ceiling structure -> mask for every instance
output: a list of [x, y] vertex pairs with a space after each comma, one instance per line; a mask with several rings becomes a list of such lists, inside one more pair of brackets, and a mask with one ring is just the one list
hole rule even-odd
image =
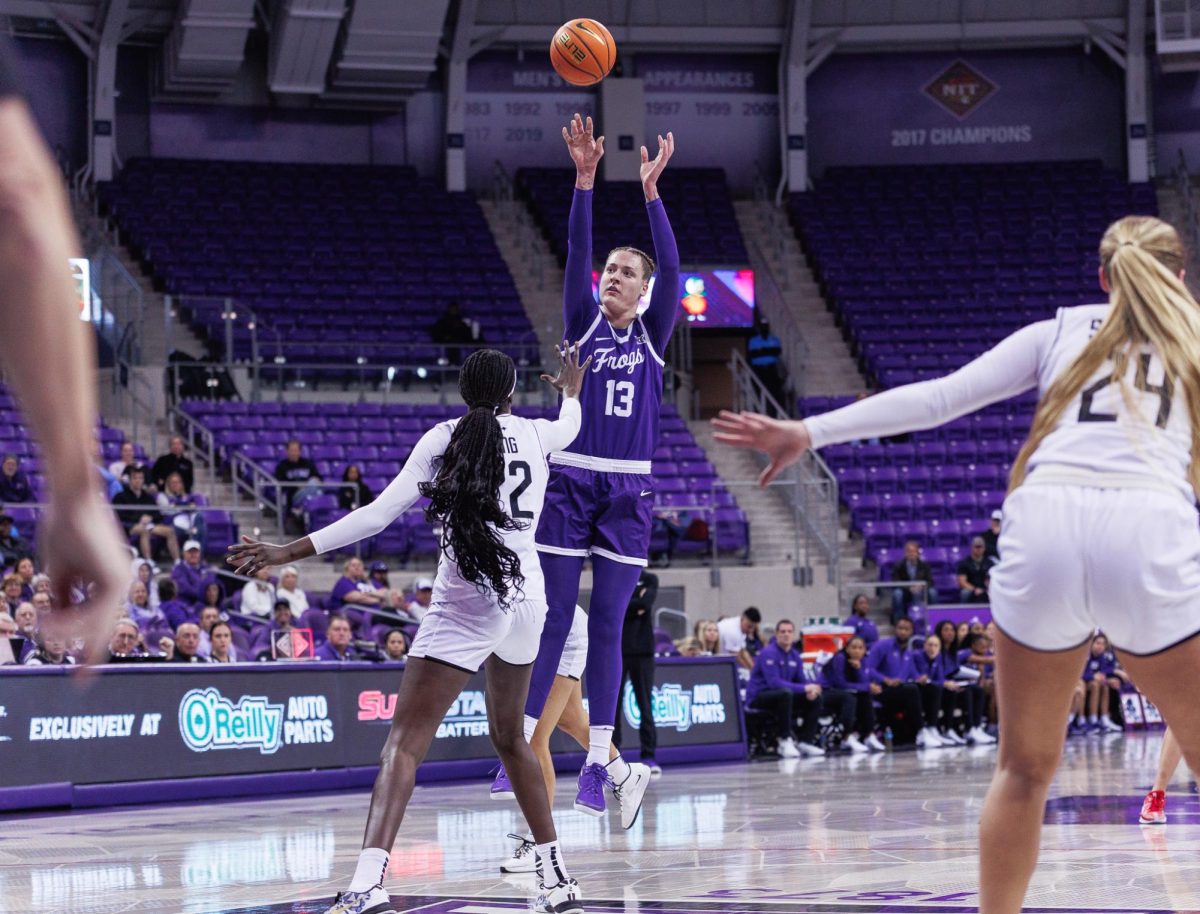
[[[82, 48], [97, 40], [115, 3], [121, 11], [120, 42], [160, 49], [156, 91], [160, 97], [201, 101], [220, 101], [237, 81], [259, 80], [259, 96], [268, 91], [282, 103], [398, 109], [413, 91], [423, 88], [453, 47], [466, 48], [468, 56], [487, 48], [543, 49], [557, 26], [572, 16], [588, 15], [608, 24], [622, 50], [779, 51], [787, 40], [791, 18], [807, 8], [809, 41], [826, 53], [1099, 44], [1106, 51], [1123, 43], [1129, 0], [707, 0], [0, 0], [0, 29], [20, 35], [69, 38]], [[1153, 0], [1149, 14], [1161, 25], [1156, 33], [1167, 63], [1179, 39], [1200, 39], [1200, 14], [1187, 18], [1194, 0]], [[1176, 30], [1164, 35], [1163, 23]]]

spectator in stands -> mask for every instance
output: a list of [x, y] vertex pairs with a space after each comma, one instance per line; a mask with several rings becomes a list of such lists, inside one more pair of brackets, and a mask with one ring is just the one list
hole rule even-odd
[[400, 661], [405, 659], [407, 654], [408, 644], [405, 634], [401, 629], [395, 628], [388, 631], [384, 645], [384, 652], [387, 660], [394, 661]]
[[330, 620], [326, 635], [326, 643], [316, 650], [315, 659], [323, 661], [345, 661], [361, 659], [351, 645], [351, 626], [349, 621], [346, 617], [339, 615], [333, 615]]
[[1087, 727], [1091, 732], [1121, 732], [1124, 728], [1112, 720], [1111, 713], [1110, 691], [1120, 692], [1123, 683], [1129, 682], [1129, 677], [1120, 666], [1114, 653], [1110, 650], [1107, 638], [1103, 633], [1097, 633], [1092, 639], [1089, 656], [1085, 664], [1082, 676], [1086, 691]]
[[459, 303], [453, 300], [447, 306], [445, 313], [432, 325], [431, 334], [433, 342], [446, 346], [445, 357], [449, 364], [456, 365], [461, 364], [461, 349], [447, 344], [470, 344], [484, 341], [477, 322], [470, 321], [462, 315]]
[[706, 656], [706, 652], [702, 648], [701, 642], [694, 637], [688, 637], [674, 642], [675, 651], [681, 656], [690, 657]]
[[284, 599], [289, 603], [293, 617], [298, 618], [309, 609], [309, 603], [305, 591], [298, 587], [298, 569], [294, 566], [287, 566], [280, 571], [279, 583], [276, 589], [276, 600]]
[[[383, 608], [395, 611], [404, 609], [405, 604], [404, 595], [401, 591], [393, 590], [390, 585], [388, 567], [387, 563], [381, 560], [375, 560], [370, 567], [369, 580], [376, 593], [384, 597]], [[383, 619], [378, 619], [381, 624], [389, 620]]]
[[123, 484], [118, 476], [114, 474], [104, 464], [99, 440], [94, 436], [91, 441], [92, 462], [101, 478], [103, 491], [110, 502], [114, 496], [123, 489]]
[[147, 560], [153, 560], [152, 537], [157, 537], [164, 541], [173, 562], [177, 562], [180, 557], [179, 541], [172, 526], [164, 523], [155, 498], [145, 486], [145, 467], [135, 466], [129, 470], [129, 484], [113, 500], [113, 505], [120, 508], [118, 517], [131, 542], [137, 541], [142, 556]]
[[35, 569], [32, 557], [28, 556], [24, 556], [17, 561], [14, 572], [21, 579], [21, 595], [23, 600], [31, 600], [34, 592], [33, 584], [35, 575]]
[[35, 640], [38, 630], [38, 616], [36, 608], [30, 602], [21, 602], [11, 612], [19, 634], [31, 643]]
[[[824, 755], [824, 750], [817, 744], [818, 724], [822, 706], [821, 685], [805, 672], [805, 666], [798, 650], [794, 648], [795, 626], [790, 620], [782, 620], [776, 624], [774, 636], [755, 658], [746, 691], [746, 706], [772, 714], [779, 735], [778, 752], [784, 758]], [[798, 729], [796, 723], [798, 718], [803, 719]]]
[[35, 500], [30, 482], [25, 473], [20, 470], [17, 456], [13, 454], [6, 454], [0, 467], [0, 503], [27, 503]]
[[260, 569], [254, 574], [253, 578], [243, 586], [240, 610], [243, 614], [264, 619], [271, 617], [276, 600], [274, 585], [270, 581], [270, 569], [266, 567]]
[[275, 659], [275, 652], [273, 646], [275, 637], [278, 633], [291, 631], [294, 620], [289, 602], [285, 599], [277, 598], [272, 608], [272, 620], [269, 626], [259, 627], [256, 633], [253, 648], [255, 652], [254, 659], [258, 661], [269, 661]]
[[178, 663], [201, 663], [208, 662], [208, 659], [199, 653], [200, 639], [200, 628], [196, 623], [185, 622], [176, 629], [173, 644], [173, 649], [167, 652], [169, 662]]
[[166, 622], [165, 616], [158, 610], [151, 606], [148, 587], [141, 580], [135, 580], [130, 586], [128, 597], [124, 612], [142, 628], [156, 622]]
[[145, 652], [141, 645], [141, 633], [138, 626], [130, 619], [124, 618], [115, 623], [114, 630], [109, 645], [109, 655], [107, 662], [113, 662], [132, 659], [144, 656]]
[[890, 719], [896, 745], [916, 743], [923, 748], [936, 748], [944, 745], [934, 730], [924, 719], [920, 692], [915, 681], [911, 642], [914, 624], [905, 615], [896, 620], [894, 637], [880, 639], [869, 651], [866, 663], [869, 678], [883, 688], [879, 696], [886, 719]]
[[34, 595], [43, 592], [52, 596], [52, 582], [49, 576], [43, 572], [40, 572], [35, 574], [32, 580], [32, 589]]
[[862, 636], [855, 634], [821, 669], [821, 681], [831, 701], [838, 695], [844, 695], [841, 716], [844, 735], [843, 744], [853, 752], [883, 751], [887, 748], [875, 733], [875, 716], [873, 699], [882, 693], [882, 685], [871, 681], [863, 663], [868, 649]]
[[721, 644], [719, 627], [715, 621], [704, 619], [695, 624], [693, 637], [697, 642], [703, 655], [715, 656], [721, 653]]
[[352, 511], [373, 501], [375, 496], [362, 480], [361, 470], [357, 464], [348, 464], [343, 474], [343, 484], [338, 491], [338, 499], [339, 505], [343, 510]]
[[335, 584], [329, 599], [329, 605], [344, 614], [356, 626], [362, 625], [369, 610], [386, 607], [386, 596], [377, 591], [367, 576], [366, 569], [361, 559], [353, 557], [344, 562], [343, 575]]
[[[890, 580], [898, 582], [917, 582], [911, 586], [894, 588], [892, 594], [892, 610], [891, 619], [893, 626], [901, 618], [907, 618], [909, 607], [915, 602], [922, 602], [927, 605], [937, 602], [931, 567], [921, 557], [920, 545], [914, 540], [908, 540], [904, 546], [904, 557], [893, 565]], [[919, 586], [919, 582], [924, 582], [925, 587]]]
[[223, 585], [215, 579], [205, 585], [201, 601], [197, 605], [197, 614], [202, 614], [206, 608], [216, 608], [221, 618], [226, 618], [224, 607], [225, 596]]
[[184, 542], [182, 552], [183, 558], [172, 567], [171, 576], [175, 582], [179, 599], [194, 604], [204, 599], [205, 588], [214, 581], [214, 573], [203, 564], [201, 543], [193, 538]]
[[969, 554], [958, 563], [956, 570], [960, 601], [964, 603], [989, 603], [988, 587], [993, 560], [986, 555], [986, 545], [983, 536], [977, 536], [972, 539]]
[[211, 655], [211, 633], [213, 628], [217, 623], [222, 621], [220, 611], [216, 606], [206, 606], [199, 612], [197, 621], [201, 631], [201, 641], [199, 653], [206, 655]]
[[47, 592], [35, 592], [29, 601], [36, 611], [39, 621], [39, 628], [41, 627], [42, 621], [49, 617], [53, 610], [53, 605], [51, 595]]
[[862, 638], [868, 649], [879, 639], [877, 626], [868, 618], [872, 602], [867, 594], [859, 594], [853, 598], [850, 616], [843, 622], [843, 626], [854, 628], [855, 634]]
[[669, 567], [672, 561], [677, 544], [686, 531], [678, 512], [674, 510], [665, 510], [655, 509], [653, 518], [652, 533], [663, 533], [667, 542], [665, 551], [654, 556], [656, 567]]
[[23, 585], [20, 577], [13, 572], [4, 576], [1, 584], [4, 600], [10, 613], [15, 614], [16, 609], [24, 600], [22, 592]]
[[0, 513], [0, 565], [7, 567], [13, 566], [23, 556], [31, 554], [31, 550], [21, 539], [14, 528], [12, 517], [6, 514]]
[[0, 610], [0, 637], [5, 639], [19, 637], [19, 633], [15, 622], [11, 614], [6, 610]]
[[149, 595], [149, 606], [154, 609], [158, 604], [157, 589], [154, 585], [155, 566], [151, 562], [137, 557], [133, 563], [134, 579], [144, 584]]
[[995, 563], [999, 561], [998, 541], [1001, 530], [1003, 512], [998, 509], [991, 513], [988, 529], [980, 534], [985, 543], [985, 555]]
[[177, 592], [177, 586], [172, 578], [163, 576], [156, 583], [156, 588], [159, 599], [158, 609], [173, 629], [177, 629], [183, 624], [194, 619], [193, 607], [186, 602], [178, 599]]
[[72, 665], [76, 663], [75, 658], [68, 652], [66, 639], [59, 633], [52, 633], [47, 631], [38, 636], [35, 651], [23, 661], [25, 665], [37, 666], [42, 665]]
[[237, 651], [232, 639], [232, 629], [228, 622], [222, 621], [216, 621], [209, 633], [210, 642], [209, 661], [213, 663], [230, 663], [238, 661]]
[[948, 678], [948, 668], [942, 653], [940, 640], [936, 634], [927, 635], [921, 650], [913, 652], [914, 680], [920, 692], [924, 719], [928, 726], [935, 730], [944, 745], [966, 745], [966, 740], [958, 735], [950, 724], [957, 692], [961, 689], [961, 684]]
[[753, 670], [754, 658], [763, 647], [759, 632], [762, 618], [761, 613], [756, 607], [751, 606], [744, 610], [740, 617], [728, 617], [718, 621], [718, 626], [722, 654], [735, 656], [740, 669]]
[[408, 615], [420, 623], [432, 603], [433, 581], [428, 578], [418, 578], [414, 583], [413, 592], [414, 596], [405, 609]]
[[179, 436], [171, 436], [168, 452], [158, 457], [155, 462], [152, 469], [152, 480], [159, 489], [164, 489], [170, 475], [177, 472], [180, 476], [184, 492], [191, 493], [194, 485], [194, 464], [184, 453], [184, 439]]
[[[752, 371], [775, 401], [787, 412], [788, 408], [785, 391], [786, 371], [782, 358], [782, 341], [772, 333], [768, 322], [760, 320], [755, 332], [747, 342], [748, 361]], [[775, 409], [766, 409], [767, 415], [774, 415]]]
[[284, 489], [285, 509], [288, 513], [285, 523], [290, 533], [303, 533], [303, 518], [304, 505], [308, 498], [320, 494], [320, 487], [316, 485], [304, 485], [314, 480], [319, 482], [321, 478], [318, 468], [313, 461], [303, 456], [300, 441], [293, 439], [286, 443], [286, 456], [276, 466], [274, 475], [276, 479], [285, 484]]
[[130, 481], [129, 471], [138, 464], [135, 453], [134, 443], [130, 441], [123, 441], [120, 446], [119, 459], [110, 464], [108, 468], [109, 473], [117, 478], [124, 486], [128, 486]]
[[185, 540], [195, 540], [202, 544], [206, 541], [206, 526], [199, 499], [194, 495], [185, 490], [182, 475], [176, 471], [168, 474], [163, 487], [156, 499], [164, 518], [176, 531], [178, 537]]

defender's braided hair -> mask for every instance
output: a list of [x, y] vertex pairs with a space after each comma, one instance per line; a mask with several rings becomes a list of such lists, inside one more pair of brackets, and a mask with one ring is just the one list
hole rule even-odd
[[518, 556], [502, 542], [501, 532], [524, 529], [525, 524], [514, 520], [500, 507], [499, 492], [505, 478], [505, 464], [502, 447], [502, 431], [495, 412], [507, 403], [516, 383], [515, 366], [507, 354], [484, 348], [467, 357], [459, 377], [460, 393], [470, 411], [457, 423], [434, 479], [419, 486], [421, 494], [431, 499], [425, 513], [428, 521], [442, 524], [441, 549], [457, 563], [459, 574], [483, 593], [490, 587], [503, 607], [513, 602], [524, 581]]

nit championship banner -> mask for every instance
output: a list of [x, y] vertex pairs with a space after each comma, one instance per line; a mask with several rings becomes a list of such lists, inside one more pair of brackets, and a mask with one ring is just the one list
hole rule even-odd
[[[120, 666], [103, 669], [93, 683], [81, 688], [58, 670], [5, 670], [0, 673], [0, 789], [52, 784], [94, 785], [181, 778], [375, 766], [390, 726], [403, 669], [400, 665], [281, 663], [261, 666]], [[732, 663], [692, 660], [664, 662], [657, 667], [654, 709], [660, 745], [697, 747], [743, 742], [736, 676]], [[492, 758], [482, 672], [473, 677], [444, 718], [427, 758], [431, 763]], [[627, 720], [624, 747], [637, 747], [638, 710], [628, 694], [621, 706]], [[555, 752], [579, 751], [573, 742], [556, 733]]]
[[1124, 160], [1122, 132], [1111, 127], [1124, 122], [1123, 74], [1101, 54], [1070, 50], [1042, 51], [834, 55], [817, 70], [808, 83], [808, 137], [812, 168], [817, 175], [830, 166], [1005, 162], [1076, 159], [1102, 159], [1108, 167], [1121, 167]]

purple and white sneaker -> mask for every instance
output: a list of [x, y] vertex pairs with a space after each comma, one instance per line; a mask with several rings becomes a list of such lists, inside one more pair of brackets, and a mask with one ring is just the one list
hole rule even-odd
[[497, 773], [490, 789], [490, 796], [492, 800], [515, 800], [515, 792], [502, 763], [498, 769]]
[[605, 766], [596, 762], [582, 767], [578, 782], [578, 792], [574, 804], [575, 810], [598, 818], [605, 814], [606, 808], [604, 791], [606, 787], [613, 790], [614, 784], [613, 779]]

